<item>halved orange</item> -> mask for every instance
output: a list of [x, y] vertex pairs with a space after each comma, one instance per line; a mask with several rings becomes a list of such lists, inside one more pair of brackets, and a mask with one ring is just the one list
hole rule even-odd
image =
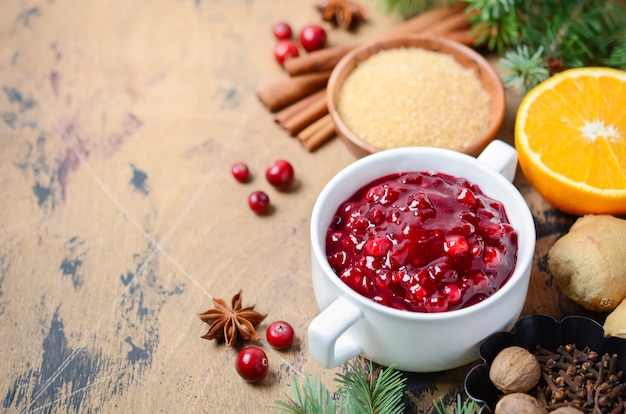
[[609, 68], [590, 67], [568, 70], [554, 75], [531, 90], [523, 99], [518, 110], [515, 126], [515, 143], [519, 156], [520, 167], [530, 183], [542, 197], [554, 207], [564, 212], [576, 215], [595, 214], [626, 215], [626, 72]]

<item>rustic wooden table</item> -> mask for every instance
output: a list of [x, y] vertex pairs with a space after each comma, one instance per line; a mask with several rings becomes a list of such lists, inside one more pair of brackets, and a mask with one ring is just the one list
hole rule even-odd
[[[256, 88], [285, 76], [273, 59], [272, 23], [286, 19], [296, 28], [321, 20], [311, 1], [106, 0], [95, 2], [70, 0], [38, 1], [7, 0], [0, 5], [0, 176], [2, 192], [0, 225], [0, 360], [2, 409], [11, 412], [196, 412], [251, 413], [270, 411], [267, 406], [284, 397], [293, 375], [314, 374], [332, 388], [335, 372], [316, 365], [307, 351], [306, 327], [318, 311], [311, 293], [308, 217], [318, 192], [333, 175], [355, 159], [336, 138], [311, 154], [277, 126], [255, 95]], [[233, 369], [237, 350], [200, 338], [208, 328], [196, 315], [211, 307], [211, 298], [231, 298], [241, 288], [245, 304], [270, 315], [259, 327], [261, 335], [271, 320], [284, 319], [293, 323], [298, 338], [288, 351], [275, 351], [265, 344], [272, 370], [259, 385], [246, 385]], [[561, 294], [545, 269], [546, 250], [575, 220], [549, 208], [518, 173], [516, 184], [527, 199], [537, 222], [538, 242], [529, 295], [523, 314], [544, 313], [558, 317], [585, 313]], [[463, 389], [463, 380], [470, 366], [436, 374], [407, 374], [407, 412], [430, 412], [435, 399], [453, 400]], [[379, 13], [375, 1], [362, 2], [371, 20], [353, 34], [326, 25], [331, 45], [361, 43], [399, 24], [399, 19]], [[296, 167], [297, 187], [291, 192], [275, 192], [263, 178], [265, 168], [277, 158], [289, 159]], [[249, 211], [246, 197], [254, 188], [267, 191], [275, 208], [271, 215], [260, 217]], [[511, 143], [518, 97], [509, 92], [507, 115], [499, 137]], [[229, 168], [237, 160], [245, 161], [253, 170], [253, 180], [245, 185], [235, 182]]]

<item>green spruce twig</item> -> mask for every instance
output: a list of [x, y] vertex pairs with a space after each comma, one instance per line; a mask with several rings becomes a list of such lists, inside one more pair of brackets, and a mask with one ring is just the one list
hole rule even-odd
[[307, 375], [301, 383], [295, 374], [291, 386], [291, 395], [287, 397], [287, 401], [275, 401], [275, 405], [271, 407], [279, 411], [294, 414], [351, 414], [372, 413], [401, 414], [404, 410], [403, 395], [405, 379], [393, 366], [374, 370], [373, 363], [369, 362], [366, 369], [362, 363], [356, 362], [347, 364], [347, 370], [346, 374], [336, 373], [335, 380], [339, 385], [335, 393], [331, 393], [322, 382]]
[[467, 5], [465, 10], [472, 25], [472, 32], [477, 36], [476, 41], [477, 44], [486, 45], [489, 50], [495, 50], [501, 54], [508, 46], [519, 42], [520, 32], [520, 19], [518, 5], [518, 0], [465, 0]]
[[331, 393], [322, 382], [307, 375], [301, 383], [297, 375], [292, 378], [293, 382], [290, 387], [291, 391], [291, 395], [287, 401], [275, 401], [276, 406], [272, 407], [280, 411], [295, 414], [307, 414], [311, 413], [328, 414], [336, 414], [338, 404]]
[[527, 46], [518, 46], [516, 50], [508, 51], [505, 53], [504, 57], [500, 59], [500, 65], [506, 71], [500, 76], [505, 87], [510, 88], [514, 88], [518, 93], [522, 94], [534, 86], [547, 79], [550, 75], [546, 64], [543, 58], [543, 47], [539, 47], [532, 55]]
[[357, 363], [349, 364], [349, 374], [337, 374], [336, 380], [340, 385], [337, 391], [341, 397], [346, 413], [372, 413], [401, 414], [404, 410], [404, 405], [402, 401], [405, 379], [400, 372], [391, 367], [374, 371], [373, 365], [370, 361], [366, 372], [364, 365]]
[[590, 66], [608, 66], [618, 68], [626, 68], [626, 10], [624, 4], [616, 0], [463, 0], [468, 4], [466, 11], [472, 11], [470, 17], [473, 30], [484, 35], [482, 41], [491, 50], [501, 54], [501, 65], [506, 71], [503, 77], [504, 86], [513, 86], [524, 93], [550, 76], [566, 69]]
[[[503, 82], [507, 87], [512, 86], [524, 93], [555, 73], [571, 68], [595, 66], [606, 66], [626, 70], [626, 1], [618, 0], [462, 0], [466, 5], [465, 10], [472, 25], [472, 30], [476, 38], [476, 43], [499, 55], [504, 69]], [[441, 3], [427, 0], [378, 0], [386, 9], [418, 14]]]
[[479, 408], [478, 404], [474, 401], [468, 398], [462, 401], [461, 393], [457, 394], [456, 404], [453, 410], [446, 406], [442, 398], [436, 401], [434, 405], [435, 412], [438, 414], [474, 414], [478, 412]]

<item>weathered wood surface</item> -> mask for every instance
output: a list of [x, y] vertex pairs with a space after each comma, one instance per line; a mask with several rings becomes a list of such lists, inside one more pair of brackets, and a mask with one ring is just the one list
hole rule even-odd
[[[314, 374], [332, 387], [335, 370], [325, 370], [309, 358], [305, 329], [317, 312], [310, 281], [309, 216], [314, 200], [330, 177], [355, 159], [336, 138], [312, 154], [281, 130], [255, 96], [256, 88], [285, 76], [272, 58], [271, 24], [287, 19], [295, 29], [320, 20], [310, 1], [107, 0], [97, 1], [57, 0], [6, 1], [0, 3], [0, 180], [2, 187], [0, 226], [0, 387], [2, 409], [8, 412], [196, 412], [245, 413], [269, 412], [268, 406], [286, 394], [292, 375]], [[207, 328], [195, 315], [211, 307], [211, 297], [229, 299], [242, 287], [244, 303], [270, 315], [260, 327], [261, 335], [271, 320], [284, 319], [293, 323], [298, 335], [293, 349], [277, 352], [263, 344], [269, 355], [272, 372], [260, 385], [247, 385], [234, 373], [235, 350], [199, 338]], [[538, 229], [538, 244], [530, 291], [524, 313], [546, 313], [557, 317], [584, 312], [561, 295], [544, 267], [548, 247], [575, 219], [551, 210], [518, 175], [516, 183], [533, 209]], [[435, 374], [409, 374], [406, 399], [409, 412], [429, 412], [436, 397], [455, 398], [470, 366]], [[374, 2], [363, 2], [371, 21], [353, 35], [327, 26], [331, 44], [361, 43], [398, 24], [398, 20], [378, 13]], [[298, 181], [296, 190], [281, 193], [270, 188], [263, 176], [266, 166], [279, 157], [295, 164]], [[268, 217], [258, 217], [247, 208], [247, 195], [254, 189], [267, 190], [276, 209]], [[249, 184], [238, 184], [230, 174], [230, 165], [239, 159], [248, 163], [255, 175]], [[511, 143], [517, 98], [509, 93], [509, 109], [500, 136]]]

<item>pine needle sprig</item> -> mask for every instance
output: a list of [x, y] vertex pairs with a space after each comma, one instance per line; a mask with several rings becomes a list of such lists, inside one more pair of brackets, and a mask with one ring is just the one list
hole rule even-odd
[[611, 46], [615, 40], [615, 33], [623, 32], [623, 27], [626, 23], [626, 15], [611, 1], [580, 0], [565, 2], [555, 0], [543, 1], [532, 1], [526, 0], [523, 7], [527, 20], [523, 27], [525, 35], [524, 43], [534, 50], [540, 46], [544, 47], [545, 57], [551, 59], [561, 59], [565, 68], [579, 67], [591, 64], [597, 64], [609, 54]]
[[[605, 66], [626, 70], [626, 3], [621, 0], [463, 0], [466, 5], [465, 11], [472, 25], [472, 32], [476, 39], [476, 44], [486, 47], [488, 51], [497, 52], [502, 66], [506, 71], [502, 79], [505, 86], [513, 86], [521, 92], [526, 92], [548, 77], [567, 69], [594, 66]], [[404, 18], [448, 2], [443, 0], [379, 0], [388, 10], [402, 11]]]
[[328, 414], [336, 414], [339, 403], [334, 399], [332, 394], [325, 386], [322, 382], [308, 375], [304, 377], [303, 383], [300, 382], [297, 375], [293, 375], [293, 382], [290, 387], [291, 391], [291, 395], [286, 401], [275, 401], [275, 406], [271, 407], [283, 412], [294, 414], [307, 414], [311, 413]]
[[442, 398], [436, 401], [434, 405], [435, 412], [439, 414], [474, 414], [479, 411], [479, 407], [477, 403], [469, 398], [462, 402], [461, 393], [457, 394], [456, 404], [453, 410], [446, 406]]
[[370, 361], [368, 365], [369, 373], [361, 363], [350, 364], [350, 372], [346, 374], [338, 374], [336, 380], [340, 385], [338, 390], [343, 399], [347, 413], [372, 413], [401, 414], [405, 409], [402, 401], [405, 379], [400, 372], [391, 367], [374, 371], [373, 365]]
[[531, 54], [528, 47], [524, 46], [518, 46], [517, 49], [506, 52], [503, 58], [500, 59], [500, 65], [506, 71], [501, 75], [501, 79], [505, 88], [512, 88], [521, 94], [543, 81], [549, 78], [550, 74], [543, 56], [543, 47], [539, 47], [535, 52]]
[[403, 413], [405, 408], [402, 400], [406, 378], [392, 366], [375, 370], [370, 360], [366, 368], [360, 363], [347, 364], [347, 370], [346, 374], [336, 373], [335, 380], [339, 385], [335, 393], [331, 392], [323, 383], [307, 375], [301, 383], [295, 374], [291, 386], [291, 395], [287, 397], [287, 401], [275, 401], [275, 405], [271, 407], [279, 411], [294, 414], [353, 414], [370, 413], [399, 414]]
[[472, 18], [473, 30], [487, 31], [490, 37], [486, 43], [487, 47], [498, 52], [502, 57], [500, 63], [507, 71], [503, 76], [503, 83], [507, 86], [514, 85], [518, 90], [527, 91], [548, 77], [565, 69], [600, 65], [620, 68], [626, 66], [626, 9], [616, 0], [580, 0], [572, 1], [550, 0], [464, 0], [468, 5], [468, 10], [482, 10], [473, 14]]
[[518, 14], [518, 0], [466, 0], [467, 5], [465, 11], [468, 15], [472, 28], [472, 32], [477, 36], [476, 43], [486, 45], [489, 50], [495, 50], [502, 54], [508, 45], [514, 44], [518, 42], [520, 35], [520, 17]]
[[609, 56], [604, 60], [603, 64], [612, 67], [626, 67], [626, 32], [622, 34], [622, 38], [617, 40]]

